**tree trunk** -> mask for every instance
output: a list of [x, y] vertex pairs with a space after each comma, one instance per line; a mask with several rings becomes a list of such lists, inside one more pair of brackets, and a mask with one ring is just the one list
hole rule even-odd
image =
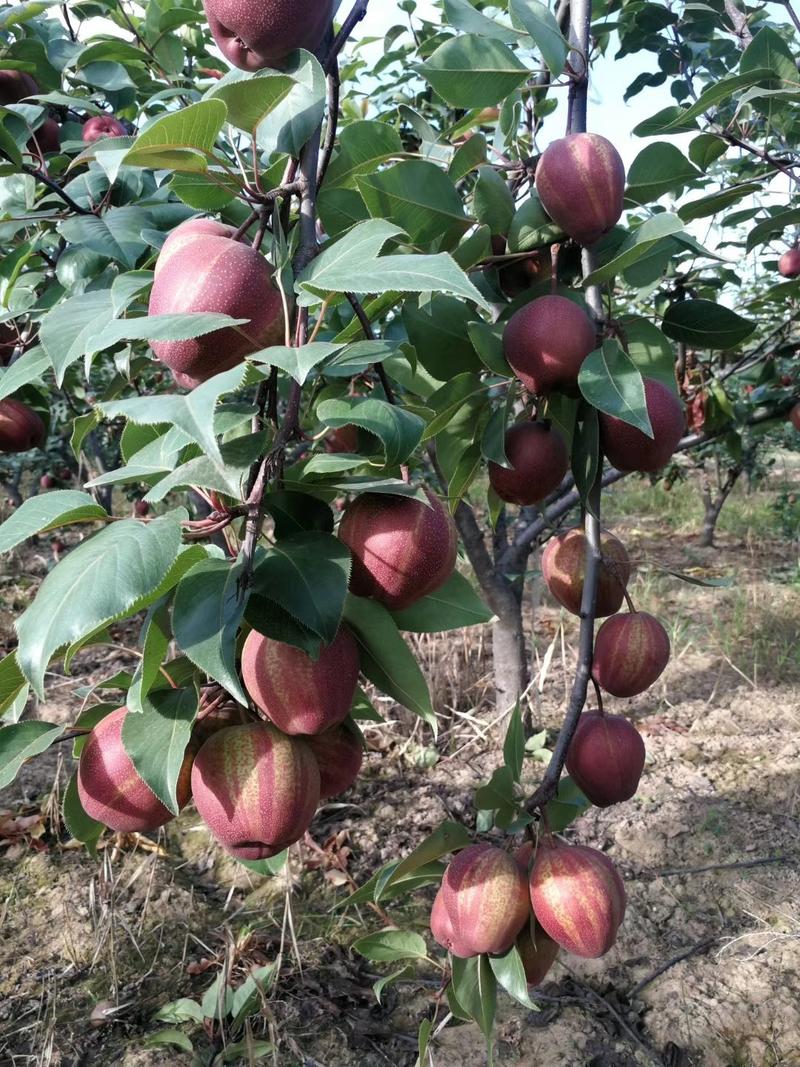
[[492, 646], [496, 709], [500, 711], [512, 708], [528, 685], [528, 668], [521, 602], [512, 595], [502, 613], [498, 613], [492, 629]]

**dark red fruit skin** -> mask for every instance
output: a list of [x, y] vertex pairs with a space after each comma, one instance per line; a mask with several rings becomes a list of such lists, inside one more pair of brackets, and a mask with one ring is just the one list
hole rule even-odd
[[470, 846], [459, 852], [447, 867], [442, 883], [442, 893], [445, 909], [452, 925], [454, 944], [451, 950], [456, 955], [474, 956], [484, 953], [503, 954], [513, 944], [529, 913], [529, 907], [526, 878], [513, 856], [494, 846], [484, 843]]
[[249, 320], [242, 328], [227, 327], [190, 340], [176, 341], [154, 341], [151, 346], [158, 359], [172, 370], [200, 382], [242, 363], [246, 355], [283, 339], [283, 307], [279, 291], [273, 283], [273, 270], [265, 258], [242, 242], [231, 240], [233, 229], [213, 220], [193, 219], [181, 224], [165, 241], [156, 264], [149, 306], [150, 315], [196, 312], [215, 312]]
[[325, 448], [328, 453], [358, 453], [359, 439], [358, 428], [354, 425], [348, 424], [329, 431], [325, 438]]
[[[60, 151], [60, 128], [57, 122], [51, 118], [46, 118], [45, 120], [35, 132], [32, 140], [36, 141], [42, 153], [47, 154], [56, 153]], [[27, 143], [30, 150], [32, 147], [32, 141]]]
[[670, 656], [670, 643], [668, 634], [660, 622], [647, 612], [629, 612], [611, 616], [601, 626], [596, 634], [592, 671], [593, 678], [604, 690], [616, 697], [631, 697], [642, 693], [654, 683], [666, 667]]
[[505, 439], [505, 454], [512, 467], [505, 468], [492, 461], [488, 466], [490, 484], [499, 497], [506, 502], [524, 506], [541, 501], [558, 487], [569, 469], [569, 453], [563, 437], [557, 429], [544, 422], [526, 422], [517, 424], [508, 430]]
[[320, 777], [320, 799], [325, 800], [343, 793], [355, 783], [362, 765], [364, 752], [363, 739], [355, 726], [346, 722], [320, 733], [303, 737], [315, 755], [319, 767]]
[[[585, 561], [585, 535], [583, 529], [576, 527], [550, 538], [542, 554], [542, 571], [545, 582], [551, 594], [572, 614], [580, 615]], [[622, 542], [607, 531], [601, 531], [601, 553], [603, 560], [599, 574], [595, 604], [595, 616], [599, 618], [614, 614], [621, 607], [631, 572], [630, 560]]]
[[239, 859], [254, 860], [268, 858], [302, 837], [311, 822], [319, 800], [319, 772], [316, 760], [308, 745], [300, 738], [290, 738], [271, 725], [260, 722], [218, 730], [204, 743], [197, 754], [192, 770], [192, 792], [198, 812], [215, 838], [228, 853]]
[[0, 70], [0, 105], [12, 104], [39, 93], [39, 87], [33, 78], [28, 74], [22, 71], [12, 70]]
[[598, 850], [585, 846], [568, 844], [556, 838], [541, 841], [530, 877], [530, 896], [535, 917], [550, 937], [568, 951], [583, 958], [599, 958], [613, 946], [626, 909], [626, 895], [623, 883], [610, 859]]
[[625, 174], [623, 162], [615, 147], [604, 137], [590, 133], [577, 133], [554, 141], [545, 150], [537, 165], [535, 177], [536, 190], [547, 213], [574, 240], [583, 245], [593, 244], [616, 224], [622, 214]]
[[340, 724], [349, 713], [357, 685], [359, 669], [359, 649], [355, 637], [343, 626], [331, 644], [323, 649], [315, 661], [303, 650], [267, 637], [253, 629], [246, 638], [242, 652], [241, 666], [243, 683], [252, 700], [280, 730], [291, 735], [306, 735], [317, 734]]
[[796, 430], [800, 432], [800, 403], [794, 405], [790, 412], [789, 419]]
[[595, 806], [605, 807], [631, 799], [636, 792], [645, 763], [645, 746], [640, 734], [626, 718], [589, 712], [582, 715], [568, 751], [566, 766], [569, 773], [581, 790]]
[[260, 0], [256, 4], [250, 0], [204, 0], [204, 9], [213, 37], [226, 59], [237, 68], [253, 71], [266, 67], [281, 67], [289, 54], [296, 49], [303, 48], [313, 52], [319, 45], [331, 22], [333, 13], [331, 0], [307, 0], [302, 5], [293, 0]]
[[55, 484], [55, 478], [50, 474], [43, 474], [40, 478], [40, 489], [47, 490], [53, 488]]
[[536, 395], [546, 395], [557, 389], [570, 392], [575, 390], [579, 372], [584, 360], [596, 346], [596, 329], [585, 311], [576, 303], [564, 297], [555, 294], [537, 298], [514, 313], [505, 325], [503, 336], [504, 356], [517, 377], [530, 392]]
[[431, 507], [411, 498], [381, 494], [363, 494], [347, 505], [339, 526], [338, 535], [351, 551], [353, 558], [350, 586], [353, 595], [374, 598], [393, 611], [405, 608], [442, 586], [452, 575], [456, 563], [457, 535], [452, 517], [435, 495], [426, 490]]
[[685, 431], [685, 416], [682, 404], [668, 387], [655, 379], [644, 379], [646, 405], [654, 435], [652, 439], [642, 431], [615, 417], [601, 412], [599, 417], [601, 446], [610, 463], [620, 471], [654, 472], [660, 469], [669, 461]]
[[134, 502], [134, 512], [139, 517], [146, 517], [150, 511], [150, 506], [148, 502], [143, 499], [139, 499]]
[[778, 269], [780, 274], [785, 277], [791, 279], [800, 276], [800, 248], [793, 248], [786, 251], [780, 258], [778, 262]]
[[0, 401], [0, 452], [18, 453], [41, 447], [44, 442], [46, 434], [44, 423], [38, 414], [25, 404], [12, 398]]
[[111, 115], [100, 115], [91, 117], [83, 124], [82, 135], [83, 142], [89, 144], [104, 138], [125, 136], [127, 131], [120, 121]]
[[[123, 707], [112, 712], [100, 721], [91, 732], [81, 753], [77, 775], [77, 787], [81, 804], [89, 816], [118, 832], [142, 832], [156, 829], [174, 817], [139, 776], [122, 743], [122, 725], [129, 711]], [[179, 807], [184, 807], [190, 796], [191, 754], [187, 754], [178, 780], [177, 797]]]
[[435, 898], [430, 918], [430, 927], [432, 935], [439, 945], [460, 958], [467, 958], [474, 955], [467, 946], [460, 943], [455, 935], [452, 924], [445, 905], [441, 886]]

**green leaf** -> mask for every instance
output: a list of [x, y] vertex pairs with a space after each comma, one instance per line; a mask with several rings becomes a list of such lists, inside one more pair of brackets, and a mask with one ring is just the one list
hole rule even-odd
[[504, 327], [504, 323], [490, 324], [480, 320], [469, 322], [467, 328], [469, 337], [473, 346], [481, 361], [489, 370], [504, 377], [511, 377], [513, 373], [504, 356], [502, 338]]
[[383, 977], [374, 982], [372, 987], [378, 1004], [381, 1004], [381, 996], [384, 990], [390, 985], [402, 978], [407, 977], [413, 974], [413, 968], [406, 966], [397, 971]]
[[462, 201], [451, 178], [433, 163], [422, 160], [403, 161], [372, 175], [363, 175], [357, 178], [357, 185], [371, 216], [395, 224], [410, 237], [413, 243], [423, 246], [431, 244], [438, 237], [456, 238], [472, 226], [472, 220], [465, 217]]
[[[411, 873], [392, 881], [390, 887], [380, 896], [383, 901], [411, 894], [421, 887], [440, 883], [446, 866], [439, 862], [432, 862], [421, 866]], [[399, 865], [396, 861], [384, 866], [365, 883], [344, 900], [335, 905], [336, 909], [367, 902], [373, 901], [376, 887], [378, 883], [390, 877]]]
[[214, 412], [220, 395], [237, 391], [243, 384], [247, 368], [243, 365], [239, 365], [208, 380], [185, 395], [168, 395], [139, 397], [122, 401], [98, 402], [104, 416], [109, 419], [123, 416], [136, 424], [149, 425], [171, 425], [182, 429], [221, 468], [224, 464], [214, 430]]
[[366, 430], [378, 437], [385, 448], [386, 466], [394, 466], [405, 461], [412, 453], [421, 439], [424, 427], [423, 420], [418, 416], [386, 401], [370, 398], [349, 397], [324, 401], [316, 409], [319, 420], [327, 426], [338, 427], [351, 424]]
[[424, 597], [408, 608], [392, 612], [392, 617], [398, 629], [418, 633], [440, 632], [490, 622], [495, 614], [483, 603], [468, 579], [456, 571], [441, 588]]
[[508, 251], [512, 253], [531, 251], [563, 240], [565, 236], [564, 231], [551, 220], [545, 211], [537, 194], [533, 191], [526, 201], [518, 208], [509, 228], [507, 242]]
[[176, 794], [176, 787], [198, 706], [198, 694], [194, 688], [153, 691], [150, 695], [142, 713], [132, 712], [125, 716], [122, 731], [123, 745], [137, 772], [160, 801], [175, 815], [179, 810]]
[[471, 397], [480, 396], [486, 394], [486, 386], [475, 373], [466, 372], [454, 376], [444, 385], [429, 396], [426, 401], [426, 406], [436, 413], [425, 429], [424, 440], [430, 440], [446, 427]]
[[263, 120], [285, 99], [296, 83], [292, 77], [282, 72], [266, 69], [254, 73], [237, 70], [231, 70], [205, 94], [205, 99], [220, 99], [225, 103], [227, 110], [227, 121], [239, 129], [252, 134]]
[[758, 324], [745, 318], [721, 304], [706, 299], [693, 299], [671, 303], [662, 321], [662, 330], [669, 338], [702, 349], [726, 349], [735, 347], [752, 334]]
[[194, 1047], [190, 1039], [186, 1034], [179, 1030], [171, 1028], [167, 1028], [156, 1032], [146, 1035], [142, 1042], [142, 1046], [146, 1048], [153, 1048], [165, 1046], [178, 1048], [188, 1053], [192, 1052]]
[[152, 1018], [159, 1021], [179, 1024], [187, 1022], [203, 1023], [203, 1015], [200, 1006], [196, 1001], [189, 998], [178, 998], [177, 1000], [162, 1006]]
[[433, 1022], [429, 1019], [425, 1018], [421, 1022], [419, 1027], [417, 1044], [418, 1050], [418, 1056], [415, 1067], [426, 1067], [426, 1060], [430, 1038], [433, 1030]]
[[193, 208], [208, 212], [218, 212], [227, 206], [241, 190], [237, 180], [218, 168], [210, 168], [206, 173], [174, 174], [169, 186], [182, 202]]
[[261, 860], [248, 861], [244, 860], [238, 860], [239, 863], [251, 870], [263, 876], [273, 876], [281, 873], [284, 869], [288, 860], [288, 850], [284, 850], [272, 857]]
[[321, 200], [325, 198], [326, 192], [335, 187], [355, 189], [357, 176], [371, 173], [381, 164], [392, 157], [404, 155], [403, 142], [394, 127], [382, 121], [360, 120], [348, 125], [341, 131], [337, 153], [330, 164], [321, 192]]
[[89, 522], [108, 518], [108, 514], [89, 494], [74, 490], [56, 490], [29, 498], [0, 526], [0, 553], [9, 551], [31, 536], [73, 523]]
[[[770, 70], [758, 69], [741, 74], [724, 77], [714, 82], [700, 94], [696, 102], [687, 109], [683, 109], [662, 127], [665, 132], [678, 132], [690, 122], [703, 115], [713, 107], [734, 97], [739, 91], [770, 79]], [[639, 126], [633, 132], [638, 134]]]
[[677, 395], [674, 366], [675, 360], [674, 348], [656, 324], [642, 316], [621, 316], [620, 323], [626, 343], [628, 354], [640, 371], [643, 378], [654, 378], [662, 382]]
[[32, 720], [3, 726], [0, 730], [0, 789], [4, 788], [12, 782], [25, 761], [45, 751], [64, 732], [65, 726], [37, 720]]
[[591, 489], [594, 485], [601, 462], [599, 436], [599, 422], [597, 410], [589, 405], [581, 404], [578, 412], [579, 420], [572, 431], [571, 468], [582, 505], [594, 514], [591, 502]]
[[422, 718], [436, 734], [437, 723], [426, 681], [415, 658], [402, 638], [392, 617], [384, 606], [375, 601], [348, 595], [345, 605], [344, 618], [357, 640], [361, 651], [361, 668], [366, 677], [385, 693]]
[[730, 145], [722, 138], [710, 133], [703, 133], [694, 138], [689, 147], [689, 159], [699, 168], [704, 171], [717, 159], [724, 155]]
[[626, 198], [637, 204], [648, 204], [657, 200], [666, 192], [679, 189], [692, 181], [701, 177], [700, 173], [676, 146], [668, 142], [658, 142], [647, 146], [639, 153], [629, 169], [627, 180], [628, 184], [625, 194]]
[[240, 683], [236, 668], [236, 638], [244, 613], [247, 598], [240, 595], [239, 583], [243, 572], [243, 563], [210, 558], [199, 562], [181, 579], [175, 591], [172, 618], [173, 631], [177, 644], [192, 662], [229, 692], [241, 704], [246, 706], [248, 702]]
[[28, 688], [26, 680], [19, 667], [17, 660], [16, 652], [12, 652], [0, 660], [0, 716], [5, 721], [16, 722], [24, 708], [24, 704], [19, 710], [19, 714], [9, 714], [17, 710], [16, 705], [17, 701], [22, 699], [22, 693], [27, 700]]
[[166, 596], [155, 603], [148, 611], [140, 636], [140, 644], [142, 648], [142, 656], [138, 664], [126, 696], [126, 705], [130, 711], [141, 712], [145, 710], [143, 701], [160, 676], [160, 670], [167, 653], [171, 636], [168, 600]]
[[46, 314], [42, 321], [40, 333], [41, 344], [51, 361], [58, 386], [62, 385], [66, 368], [84, 355], [92, 340], [108, 323], [113, 316], [113, 300], [110, 290], [106, 289], [70, 298], [59, 304]]
[[492, 235], [505, 235], [508, 231], [515, 213], [514, 199], [506, 182], [493, 167], [481, 166], [478, 170], [478, 176], [473, 192], [473, 201], [475, 214], [478, 221], [488, 226]]
[[86, 846], [91, 855], [96, 855], [96, 845], [104, 829], [103, 825], [90, 817], [85, 811], [81, 803], [77, 787], [77, 771], [70, 778], [65, 791], [62, 807], [62, 816], [68, 832], [73, 839], [78, 841]]
[[559, 781], [557, 795], [547, 804], [546, 813], [548, 825], [553, 833], [560, 833], [586, 810], [590, 805], [589, 801], [570, 777], [564, 777]]
[[681, 206], [678, 210], [679, 215], [684, 223], [714, 215], [745, 198], [761, 192], [761, 184], [757, 182], [751, 182], [734, 186], [691, 201]]
[[439, 382], [445, 382], [461, 372], [481, 370], [481, 363], [476, 355], [471, 338], [473, 312], [464, 302], [448, 296], [436, 295], [418, 306], [412, 301], [406, 301], [402, 310], [402, 321], [422, 367]]
[[503, 750], [504, 763], [510, 772], [514, 781], [519, 783], [522, 770], [525, 748], [525, 737], [519, 703], [518, 701], [510, 716], [505, 738]]
[[358, 938], [351, 947], [365, 958], [375, 962], [392, 962], [405, 959], [427, 959], [427, 951], [424, 939], [418, 933], [393, 929], [387, 929]]
[[487, 145], [485, 137], [480, 133], [475, 133], [458, 147], [448, 167], [448, 174], [454, 182], [458, 182], [479, 165], [486, 163], [487, 151]]
[[[60, 223], [58, 229], [64, 239], [72, 245], [81, 245], [97, 254], [111, 258], [132, 269], [148, 247], [140, 234], [148, 221], [148, 214], [137, 206], [124, 206], [109, 209], [102, 215], [83, 215], [74, 217]], [[78, 299], [85, 299], [85, 294]]]
[[447, 820], [430, 834], [407, 856], [400, 863], [387, 865], [375, 880], [374, 900], [377, 902], [385, 898], [389, 888], [399, 883], [408, 876], [443, 856], [468, 846], [471, 842], [471, 835], [462, 824]]
[[527, 982], [521, 957], [515, 944], [508, 952], [501, 956], [492, 956], [488, 958], [493, 973], [497, 981], [512, 997], [529, 1010], [538, 1010], [536, 1005], [529, 999]]
[[497, 40], [473, 34], [467, 34], [446, 41], [436, 49], [430, 57], [416, 69], [448, 104], [460, 108], [481, 108], [495, 105], [505, 98], [525, 81], [528, 75], [527, 69], [509, 48]]
[[490, 1050], [492, 1039], [496, 1006], [496, 981], [488, 957], [482, 955], [465, 960], [454, 956], [452, 960], [452, 984], [457, 1001], [478, 1025], [487, 1041]]
[[126, 520], [115, 523], [73, 549], [44, 579], [35, 599], [15, 624], [19, 639], [18, 657], [21, 668], [39, 697], [44, 698], [44, 674], [51, 657], [60, 648], [80, 640], [130, 608], [139, 600], [156, 590], [175, 562], [181, 542], [181, 527], [174, 518], [163, 517], [148, 523]]
[[[782, 234], [785, 228], [800, 223], [800, 207], [781, 211], [773, 211], [768, 217], [758, 222], [747, 236], [746, 253], [750, 252], [759, 245], [765, 243]], [[0, 385], [0, 398], [6, 394]]]
[[545, 4], [534, 0], [511, 0], [509, 10], [513, 18], [524, 26], [533, 39], [553, 77], [558, 78], [563, 71], [568, 53], [568, 45], [560, 31], [556, 19]]
[[673, 214], [665, 212], [653, 216], [645, 221], [637, 230], [628, 235], [617, 250], [611, 260], [595, 270], [583, 280], [586, 286], [599, 284], [610, 279], [649, 253], [658, 242], [683, 230], [683, 224], [680, 218]]
[[314, 342], [299, 347], [275, 346], [259, 351], [248, 357], [253, 361], [277, 367], [285, 371], [300, 385], [304, 385], [311, 371], [321, 363], [329, 359], [344, 348], [344, 343]]
[[316, 634], [328, 645], [334, 640], [341, 622], [351, 567], [350, 552], [339, 539], [328, 533], [312, 531], [301, 533], [280, 541], [268, 550], [257, 564], [253, 573], [252, 594], [276, 603], [302, 625]]
[[516, 44], [520, 35], [482, 14], [467, 0], [444, 0], [444, 12], [448, 24], [465, 33], [472, 33], [487, 37], [496, 39], [508, 44]]
[[320, 63], [315, 56], [301, 49], [289, 55], [282, 72], [293, 79], [294, 84], [287, 95], [258, 126], [257, 139], [258, 145], [270, 153], [277, 152], [297, 157], [305, 144], [322, 121], [325, 106], [326, 90], [326, 79]]
[[21, 387], [41, 378], [51, 365], [51, 360], [43, 346], [38, 345], [27, 351], [8, 368], [0, 372], [0, 400], [5, 399], [18, 391]]
[[204, 100], [157, 119], [140, 134], [124, 157], [124, 164], [155, 169], [198, 171], [206, 170], [207, 157], [213, 149], [218, 135], [227, 117], [227, 109], [223, 100]]
[[87, 347], [87, 351], [100, 351], [110, 348], [123, 341], [145, 340], [150, 341], [175, 341], [196, 338], [225, 328], [246, 325], [250, 319], [236, 319], [223, 314], [208, 312], [194, 312], [181, 314], [150, 315], [114, 320], [95, 336]]
[[402, 233], [401, 228], [381, 220], [370, 220], [354, 226], [347, 234], [328, 245], [298, 277], [296, 287], [300, 303], [306, 305], [316, 302], [315, 293], [344, 292], [368, 293], [399, 292], [447, 292], [472, 301], [489, 311], [489, 305], [448, 253], [429, 255], [378, 255], [389, 239]]
[[640, 371], [615, 338], [604, 340], [601, 350], [596, 350], [589, 355], [581, 366], [578, 382], [582, 394], [587, 401], [602, 412], [614, 416], [644, 432], [651, 439], [653, 434], [645, 399], [644, 385]]

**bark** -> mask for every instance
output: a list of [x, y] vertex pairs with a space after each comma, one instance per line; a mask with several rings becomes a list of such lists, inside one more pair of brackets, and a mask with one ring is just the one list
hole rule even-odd
[[717, 470], [717, 477], [718, 488], [714, 491], [705, 462], [702, 467], [701, 480], [701, 493], [704, 510], [703, 526], [697, 543], [701, 547], [714, 547], [716, 527], [723, 507], [743, 471], [743, 465], [737, 465], [729, 469], [723, 482]]
[[529, 679], [528, 661], [523, 623], [521, 602], [514, 598], [502, 615], [498, 614], [492, 628], [493, 673], [495, 690], [496, 705], [499, 710], [513, 707], [526, 689]]

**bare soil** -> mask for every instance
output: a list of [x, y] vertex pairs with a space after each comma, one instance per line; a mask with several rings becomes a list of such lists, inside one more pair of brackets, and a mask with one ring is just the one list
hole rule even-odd
[[[282, 952], [281, 977], [249, 1029], [276, 1049], [265, 1061], [288, 1067], [413, 1067], [419, 1028], [439, 984], [437, 972], [423, 967], [376, 999], [370, 986], [393, 966], [377, 969], [348, 948], [356, 936], [384, 921], [367, 908], [331, 910], [383, 863], [410, 850], [445, 817], [473, 821], [472, 791], [496, 766], [502, 727], [490, 702], [488, 634], [470, 631], [417, 642], [446, 725], [438, 751], [406, 712], [383, 701], [386, 724], [366, 727], [369, 752], [358, 787], [317, 814], [309, 842], [294, 847], [289, 872], [272, 879], [256, 877], [213, 847], [191, 807], [154, 839], [109, 839], [96, 861], [68, 840], [58, 821], [58, 800], [73, 762], [67, 744], [28, 764], [0, 798], [0, 1065], [145, 1066], [211, 1063], [212, 1049], [200, 1025], [184, 1026], [200, 1058], [173, 1047], [147, 1047], [147, 1040], [168, 1024], [152, 1021], [157, 1009], [181, 996], [199, 998], [224, 965], [236, 981]], [[722, 538], [718, 550], [700, 550], [687, 538], [667, 537], [656, 519], [627, 518], [614, 525], [640, 562], [633, 597], [671, 626], [674, 660], [649, 694], [608, 708], [630, 714], [645, 738], [649, 757], [640, 790], [630, 803], [603, 811], [592, 809], [567, 831], [568, 838], [607, 849], [625, 876], [630, 905], [617, 944], [604, 959], [586, 962], [562, 955], [536, 998], [541, 1010], [531, 1013], [500, 996], [495, 1062], [523, 1067], [625, 1067], [641, 1064], [716, 1067], [800, 1066], [800, 607], [797, 546], [768, 537]], [[535, 588], [535, 717], [542, 726], [557, 729], [572, 664], [573, 623]], [[28, 713], [52, 721], [73, 721], [82, 705], [74, 689], [134, 663], [135, 627], [115, 632], [115, 645], [86, 649], [67, 678], [60, 668], [48, 678], [48, 702]], [[4, 562], [0, 639], [13, 648], [12, 619], [27, 602], [51, 559], [46, 541]], [[464, 1025], [443, 1030], [433, 1047], [436, 1067], [478, 1067], [487, 1061], [478, 1028]], [[424, 932], [431, 891], [386, 907], [392, 920]], [[732, 577], [731, 588], [697, 588], [668, 577], [653, 562], [701, 577]]]

